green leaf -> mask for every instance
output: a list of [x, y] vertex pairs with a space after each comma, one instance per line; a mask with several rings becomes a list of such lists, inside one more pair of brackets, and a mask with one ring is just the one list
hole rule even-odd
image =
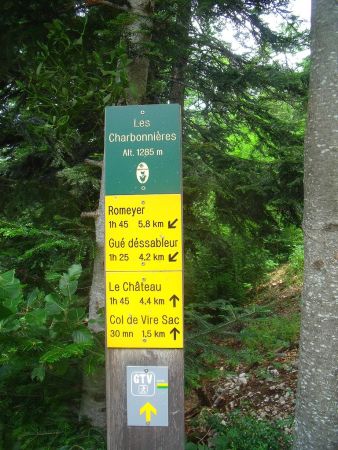
[[34, 289], [28, 294], [27, 299], [27, 306], [30, 307], [32, 306], [37, 299], [40, 293], [40, 290], [37, 288]]
[[103, 102], [104, 104], [108, 103], [111, 97], [111, 93], [110, 93], [103, 98]]
[[7, 272], [0, 274], [0, 301], [3, 305], [5, 307], [11, 311], [12, 313], [16, 313], [18, 310], [18, 306], [22, 299], [22, 293], [20, 281], [14, 276], [14, 270], [12, 270]]
[[58, 119], [57, 124], [59, 126], [63, 126], [67, 124], [69, 120], [69, 115], [65, 115], [63, 116], [62, 116]]
[[52, 316], [56, 315], [61, 314], [64, 310], [56, 300], [57, 300], [57, 297], [53, 294], [48, 294], [45, 298], [45, 304], [46, 302], [45, 309], [46, 311], [48, 316]]
[[83, 39], [81, 35], [78, 39], [74, 40], [74, 45], [82, 45], [83, 41]]
[[76, 291], [77, 290], [78, 282], [76, 281], [70, 281], [68, 274], [63, 274], [61, 278], [60, 279], [59, 286], [61, 293], [65, 296], [69, 296], [73, 295]]
[[79, 307], [77, 308], [71, 308], [68, 313], [68, 317], [69, 321], [75, 322], [79, 322], [83, 320], [85, 318], [86, 314], [86, 309], [84, 308]]
[[77, 279], [78, 280], [82, 272], [82, 266], [79, 264], [74, 264], [68, 269], [68, 273], [64, 273], [60, 279], [59, 286], [61, 293], [65, 296], [73, 295], [76, 292], [78, 285]]
[[36, 70], [36, 75], [39, 76], [43, 65], [43, 61], [42, 63], [41, 61]]
[[68, 270], [68, 274], [71, 280], [78, 280], [81, 275], [82, 271], [82, 268], [81, 264], [73, 264]]
[[89, 342], [84, 342], [82, 343], [74, 343], [66, 345], [61, 347], [61, 346], [54, 347], [41, 356], [40, 362], [45, 363], [54, 363], [64, 359], [84, 356], [83, 355], [85, 351], [93, 345]]
[[36, 379], [36, 380], [41, 382], [44, 380], [45, 376], [45, 366], [43, 365], [39, 365], [32, 370], [31, 377], [32, 380]]
[[27, 313], [25, 316], [25, 320], [28, 325], [33, 328], [39, 328], [44, 327], [44, 325], [46, 321], [47, 315], [47, 311], [46, 313], [45, 309], [39, 309], [41, 308], [37, 309], [36, 309], [31, 312]]
[[8, 270], [10, 271], [0, 274], [0, 299], [15, 298], [19, 297], [21, 294], [21, 290], [20, 281], [13, 275], [15, 274], [14, 270]]
[[1, 320], [5, 319], [13, 314], [11, 310], [7, 308], [0, 304], [0, 320]]
[[83, 327], [74, 331], [72, 334], [73, 340], [76, 343], [82, 343], [91, 342], [93, 341], [93, 337], [88, 328]]
[[6, 319], [0, 321], [0, 332], [3, 333], [8, 333], [19, 330], [21, 327], [20, 321], [18, 320], [16, 316], [12, 315], [13, 316], [10, 316]]
[[66, 357], [66, 354], [64, 350], [64, 347], [53, 347], [52, 349], [48, 351], [43, 355], [41, 356], [40, 361], [40, 362], [45, 363], [54, 363]]
[[24, 341], [23, 347], [22, 347], [24, 351], [41, 351], [43, 348], [43, 341], [39, 339], [27, 337]]
[[105, 324], [105, 320], [103, 315], [101, 314], [100, 314], [94, 319], [90, 319], [88, 322], [89, 325], [96, 326], [99, 328], [104, 328]]

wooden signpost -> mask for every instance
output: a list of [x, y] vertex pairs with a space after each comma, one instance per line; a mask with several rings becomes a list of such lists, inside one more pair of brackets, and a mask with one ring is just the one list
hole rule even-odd
[[180, 105], [138, 105], [106, 108], [105, 135], [105, 251], [106, 297], [106, 331], [107, 361], [106, 365], [108, 450], [134, 449], [141, 450], [179, 450], [184, 448], [183, 342], [183, 255], [182, 232], [182, 179]]

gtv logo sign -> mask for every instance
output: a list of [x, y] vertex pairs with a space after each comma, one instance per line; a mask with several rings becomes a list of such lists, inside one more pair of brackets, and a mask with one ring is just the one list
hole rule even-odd
[[148, 396], [150, 397], [155, 395], [155, 373], [146, 369], [143, 371], [133, 371], [131, 374], [131, 394], [134, 396]]

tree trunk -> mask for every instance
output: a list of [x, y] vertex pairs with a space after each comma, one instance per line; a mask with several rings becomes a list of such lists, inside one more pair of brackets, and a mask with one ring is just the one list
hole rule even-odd
[[[147, 84], [149, 61], [145, 53], [145, 45], [150, 39], [151, 17], [154, 6], [153, 0], [129, 0], [129, 11], [134, 21], [127, 27], [126, 34], [129, 45], [129, 57], [131, 61], [127, 69], [129, 87], [126, 92], [126, 104], [137, 104], [144, 100]], [[98, 311], [105, 307], [105, 285], [104, 262], [104, 181], [102, 176], [98, 213], [95, 224], [96, 232], [96, 254], [94, 262], [92, 282], [89, 299], [89, 320], [95, 320], [89, 327], [96, 333], [104, 332], [104, 327], [95, 321], [98, 317]], [[88, 418], [93, 425], [102, 428], [106, 427], [106, 377], [104, 367], [97, 369], [92, 375], [85, 374], [83, 382], [83, 393], [81, 401], [80, 416]], [[109, 361], [111, 351], [106, 350], [106, 360]], [[101, 172], [104, 174], [104, 167]]]
[[129, 45], [128, 53], [131, 61], [127, 68], [129, 87], [126, 94], [127, 104], [140, 104], [145, 98], [147, 85], [149, 65], [149, 60], [146, 54], [146, 44], [150, 41], [151, 37], [150, 32], [152, 23], [151, 18], [154, 8], [154, 0], [129, 0], [130, 11], [133, 16], [134, 20], [127, 28], [126, 34]]
[[[189, 48], [189, 31], [191, 20], [192, 9], [191, 0], [189, 0], [184, 3], [176, 20], [181, 46], [177, 49], [178, 55], [173, 63], [171, 75], [170, 98], [171, 103], [177, 103], [181, 105], [181, 111], [183, 115], [184, 109], [185, 87], [186, 70], [188, 62], [190, 49]], [[185, 46], [181, 44], [185, 42]]]
[[305, 145], [305, 167], [304, 171], [305, 199], [304, 221], [305, 251], [304, 285], [302, 303], [302, 323], [300, 353], [300, 367], [296, 413], [296, 430], [295, 449], [310, 450], [333, 450], [338, 448], [338, 256], [338, 113], [338, 5], [336, 0], [312, 0], [312, 61], [307, 135]]
[[[98, 311], [105, 307], [105, 286], [104, 263], [104, 179], [103, 181], [104, 168], [102, 167], [101, 187], [100, 191], [99, 206], [95, 222], [96, 240], [96, 253], [94, 262], [92, 282], [89, 297], [89, 320], [93, 322], [88, 325], [91, 330], [96, 333], [104, 332], [104, 325], [96, 321], [98, 317]], [[93, 426], [104, 428], [106, 425], [106, 410], [105, 387], [105, 367], [98, 367], [91, 375], [84, 374], [83, 383], [83, 392], [81, 400], [80, 413], [80, 417], [85, 417], [89, 419]]]

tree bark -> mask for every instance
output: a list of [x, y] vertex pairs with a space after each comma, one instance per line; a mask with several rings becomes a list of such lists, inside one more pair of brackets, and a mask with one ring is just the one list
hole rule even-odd
[[192, 9], [191, 0], [188, 0], [183, 4], [179, 15], [176, 19], [177, 26], [181, 44], [185, 42], [185, 45], [181, 45], [178, 51], [178, 56], [173, 62], [171, 75], [170, 98], [171, 103], [177, 103], [181, 105], [181, 111], [183, 115], [184, 110], [185, 84], [186, 71], [188, 62], [190, 49], [189, 48], [189, 30], [191, 21]]
[[305, 255], [304, 282], [302, 301], [302, 322], [300, 352], [300, 367], [296, 413], [296, 435], [294, 448], [298, 450], [333, 450], [338, 448], [338, 262], [338, 110], [338, 3], [334, 0], [312, 0], [312, 64], [310, 80], [310, 91], [307, 134], [305, 144], [305, 161], [304, 176], [305, 198], [304, 223]]
[[[145, 52], [145, 45], [150, 39], [151, 17], [154, 6], [153, 0], [129, 0], [129, 11], [133, 19], [132, 23], [127, 27], [126, 34], [129, 46], [129, 57], [131, 61], [127, 69], [129, 87], [126, 91], [126, 104], [137, 104], [144, 100], [147, 84], [149, 61]], [[98, 322], [99, 310], [105, 307], [105, 285], [104, 262], [104, 176], [104, 168], [102, 168], [101, 188], [100, 192], [99, 205], [95, 222], [96, 236], [96, 252], [93, 269], [93, 275], [89, 298], [89, 327], [96, 333], [104, 332], [104, 326]], [[93, 425], [102, 428], [106, 427], [106, 377], [104, 368], [99, 367], [93, 374], [84, 374], [83, 389], [80, 411], [80, 417], [87, 417]], [[106, 350], [106, 359], [109, 366], [111, 351]]]
[[146, 54], [146, 44], [150, 41], [151, 37], [150, 31], [152, 23], [151, 18], [154, 8], [154, 0], [129, 0], [130, 12], [133, 16], [134, 20], [127, 28], [126, 34], [129, 45], [128, 53], [130, 57], [131, 61], [127, 68], [128, 80], [129, 87], [126, 93], [127, 104], [138, 104], [145, 100], [148, 77], [149, 63], [149, 59]]
[[[100, 333], [104, 332], [104, 326], [97, 320], [99, 316], [99, 310], [105, 307], [105, 286], [104, 263], [104, 182], [103, 177], [104, 171], [102, 167], [101, 185], [99, 203], [95, 221], [96, 247], [96, 251], [93, 268], [93, 274], [89, 297], [89, 328], [95, 333]], [[104, 367], [99, 367], [91, 374], [84, 374], [83, 383], [83, 390], [80, 409], [80, 417], [87, 417], [94, 427], [105, 428], [106, 424], [106, 407], [105, 384], [105, 371]]]

